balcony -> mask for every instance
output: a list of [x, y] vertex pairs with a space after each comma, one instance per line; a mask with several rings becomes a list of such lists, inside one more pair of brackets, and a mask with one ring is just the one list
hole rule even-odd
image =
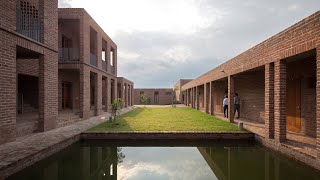
[[35, 6], [26, 1], [19, 1], [17, 2], [16, 21], [16, 31], [21, 34], [35, 40], [40, 42], [42, 41], [41, 37], [42, 33], [42, 30], [38, 11]]
[[106, 72], [107, 72], [107, 65], [106, 61], [102, 60], [102, 70]]
[[114, 66], [111, 66], [110, 71], [111, 69], [111, 74], [114, 75], [115, 75], [115, 70]]
[[70, 61], [79, 61], [80, 57], [79, 59], [79, 49], [77, 48], [59, 48], [59, 61], [65, 62]]
[[94, 54], [90, 53], [90, 64], [97, 67], [97, 56]]

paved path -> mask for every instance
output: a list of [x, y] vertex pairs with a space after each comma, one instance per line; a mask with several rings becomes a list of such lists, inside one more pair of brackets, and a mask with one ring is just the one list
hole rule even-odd
[[[80, 133], [85, 131], [90, 128], [95, 126], [108, 120], [110, 115], [108, 112], [104, 114], [99, 116], [92, 117], [86, 120], [81, 121], [68, 126], [63, 127], [40, 133], [36, 133], [26, 137], [22, 137], [13, 142], [7, 143], [0, 146], [0, 180], [1, 180], [10, 175], [23, 169], [40, 160], [45, 158], [75, 142], [79, 140], [80, 136]], [[131, 107], [121, 110], [121, 115], [130, 111], [135, 107]]]

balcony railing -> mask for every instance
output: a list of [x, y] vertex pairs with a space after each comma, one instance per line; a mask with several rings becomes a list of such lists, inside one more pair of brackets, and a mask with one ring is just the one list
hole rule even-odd
[[114, 75], [115, 75], [115, 70], [114, 66], [111, 66], [110, 71], [111, 69], [111, 74]]
[[102, 69], [103, 71], [107, 71], [107, 65], [106, 61], [102, 60]]
[[79, 49], [77, 48], [59, 48], [59, 61], [79, 61]]
[[42, 31], [38, 10], [32, 5], [29, 2], [25, 1], [17, 1], [16, 21], [16, 31], [21, 34], [28, 37], [40, 42], [41, 40]]
[[90, 64], [94, 66], [97, 66], [97, 56], [94, 54], [90, 53]]

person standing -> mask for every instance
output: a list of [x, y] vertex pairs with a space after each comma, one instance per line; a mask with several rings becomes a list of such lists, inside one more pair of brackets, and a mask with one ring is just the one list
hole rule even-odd
[[228, 97], [227, 94], [223, 100], [223, 105], [224, 117], [227, 118], [228, 118]]
[[237, 113], [238, 116], [237, 117], [238, 120], [240, 117], [240, 99], [237, 92], [236, 94], [235, 92], [234, 103], [234, 113], [238, 112]]

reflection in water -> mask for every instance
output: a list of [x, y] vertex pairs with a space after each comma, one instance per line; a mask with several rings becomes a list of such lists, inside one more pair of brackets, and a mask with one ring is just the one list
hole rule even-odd
[[241, 179], [250, 180], [263, 179], [267, 180], [276, 179], [292, 179], [315, 180], [320, 179], [320, 173], [308, 167], [273, 152], [268, 151], [262, 147], [258, 146], [228, 145], [208, 145], [197, 147], [118, 147], [107, 145], [96, 145], [94, 144], [86, 145], [78, 143], [71, 146], [65, 150], [20, 172], [8, 179], [52, 180], [73, 179], [87, 180], [91, 179], [96, 180], [135, 179], [205, 179], [236, 180]]
[[320, 179], [320, 172], [289, 159], [277, 153], [271, 152], [259, 146], [249, 147], [226, 147], [222, 148], [217, 146], [212, 146], [208, 147], [198, 147], [199, 152], [200, 152], [207, 162], [211, 169], [215, 174], [219, 180], [240, 180], [244, 179], [249, 180], [257, 180], [255, 179], [264, 180], [291, 180], [295, 179], [310, 180], [316, 180]]

